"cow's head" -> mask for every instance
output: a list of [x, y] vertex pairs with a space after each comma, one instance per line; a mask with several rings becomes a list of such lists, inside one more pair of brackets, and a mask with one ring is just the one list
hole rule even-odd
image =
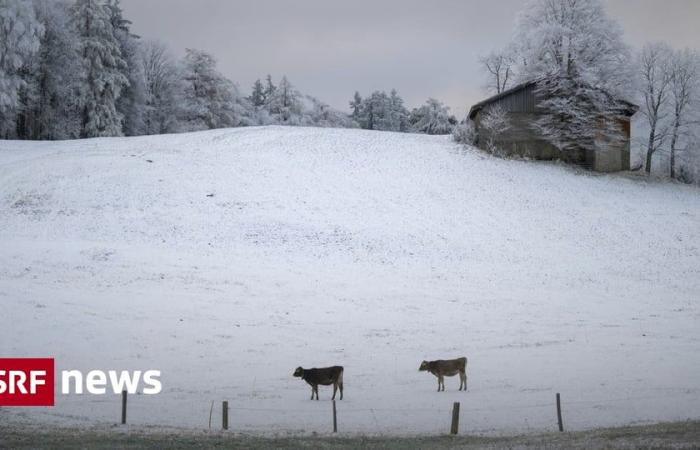
[[428, 369], [428, 361], [423, 360], [419, 368], [419, 371], [427, 371]]
[[304, 372], [304, 369], [301, 367], [297, 367], [293, 374], [294, 377], [302, 377]]

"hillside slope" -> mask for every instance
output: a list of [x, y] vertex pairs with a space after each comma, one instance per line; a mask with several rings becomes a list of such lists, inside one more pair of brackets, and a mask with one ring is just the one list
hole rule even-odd
[[[295, 366], [345, 365], [346, 399], [338, 406], [342, 431], [401, 433], [440, 432], [447, 428], [452, 401], [462, 401], [462, 419], [469, 430], [485, 432], [552, 428], [555, 418], [552, 402], [556, 391], [562, 393], [568, 428], [700, 417], [700, 192], [695, 188], [585, 172], [553, 164], [500, 160], [450, 142], [450, 138], [350, 130], [266, 127], [147, 137], [54, 142], [0, 142], [0, 355], [52, 355], [59, 368], [162, 369], [164, 392], [156, 397], [139, 396], [130, 403], [131, 423], [207, 427], [210, 401], [231, 400], [236, 430], [327, 430], [329, 404], [309, 401], [309, 387], [290, 376]], [[116, 397], [60, 396], [52, 410], [0, 410], [10, 420], [73, 422], [114, 421], [119, 415]], [[438, 394], [433, 376], [416, 372], [421, 360], [469, 356], [469, 393], [457, 393], [458, 379], [447, 379], [447, 392]]]

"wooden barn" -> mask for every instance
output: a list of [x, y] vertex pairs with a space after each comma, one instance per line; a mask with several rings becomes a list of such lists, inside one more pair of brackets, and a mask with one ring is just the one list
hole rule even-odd
[[[556, 159], [580, 165], [595, 171], [606, 172], [630, 170], [630, 159], [631, 117], [639, 110], [637, 106], [619, 99], [621, 113], [613, 119], [617, 122], [615, 133], [619, 130], [620, 135], [613, 139], [600, 138], [596, 139], [591, 149], [562, 151], [542, 137], [534, 125], [542, 111], [538, 106], [542, 99], [537, 87], [537, 81], [523, 83], [491, 97], [471, 107], [468, 117], [473, 122], [476, 132], [476, 146], [487, 151], [494, 148], [508, 156], [519, 156], [542, 160], [552, 160]], [[482, 119], [491, 109], [496, 107], [505, 114], [508, 125], [507, 130], [490, 133], [482, 124]]]

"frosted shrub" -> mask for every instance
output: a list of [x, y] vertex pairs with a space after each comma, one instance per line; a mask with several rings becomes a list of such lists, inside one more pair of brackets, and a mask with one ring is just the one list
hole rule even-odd
[[454, 140], [459, 143], [467, 145], [476, 145], [476, 131], [472, 121], [468, 119], [463, 122], [456, 125], [453, 129], [452, 135]]

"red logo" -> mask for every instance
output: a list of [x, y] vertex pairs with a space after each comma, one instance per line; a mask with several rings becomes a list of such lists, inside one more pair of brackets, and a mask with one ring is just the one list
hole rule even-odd
[[54, 406], [54, 358], [0, 358], [0, 406]]

